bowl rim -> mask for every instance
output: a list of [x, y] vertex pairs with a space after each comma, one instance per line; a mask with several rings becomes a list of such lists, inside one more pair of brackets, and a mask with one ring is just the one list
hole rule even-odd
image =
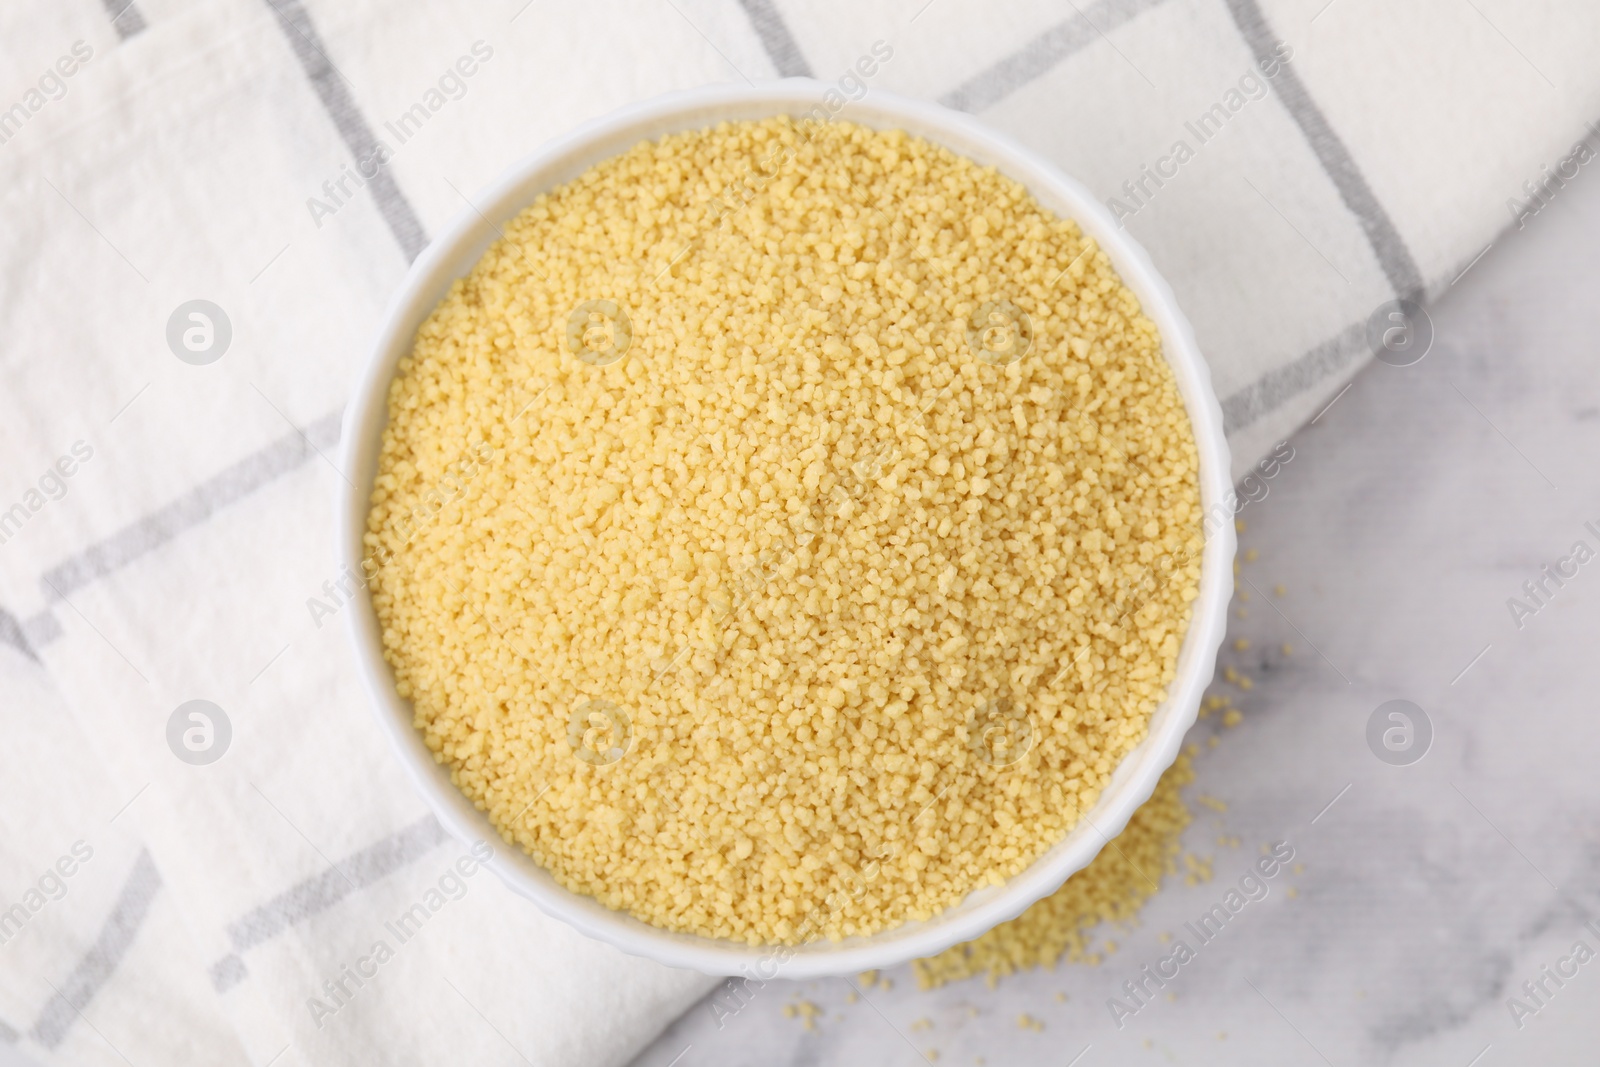
[[[337, 566], [357, 577], [361, 592], [344, 616], [359, 675], [379, 725], [419, 793], [447, 831], [462, 843], [486, 841], [497, 847], [487, 864], [512, 891], [584, 934], [635, 956], [712, 975], [804, 979], [889, 967], [945, 950], [1016, 916], [1088, 863], [1150, 796], [1193, 723], [1225, 632], [1235, 546], [1230, 460], [1220, 405], [1191, 326], [1146, 252], [1089, 191], [1038, 154], [966, 114], [875, 88], [850, 101], [835, 86], [805, 77], [756, 84], [717, 84], [655, 96], [584, 123], [513, 163], [461, 209], [418, 257], [389, 301], [343, 417], [334, 534]], [[811, 112], [819, 106], [834, 117], [882, 129], [899, 127], [1018, 179], [1054, 213], [1070, 217], [1100, 245], [1157, 328], [1188, 412], [1198, 452], [1204, 540], [1200, 584], [1173, 680], [1141, 743], [1124, 756], [1094, 807], [1065, 838], [1001, 886], [981, 889], [928, 920], [911, 920], [876, 934], [790, 946], [753, 945], [660, 929], [561, 886], [520, 848], [499, 848], [499, 834], [428, 751], [382, 655], [381, 634], [364, 577], [363, 544], [372, 480], [387, 414], [388, 391], [398, 360], [410, 352], [416, 329], [454, 279], [468, 273], [497, 232], [498, 221], [512, 217], [538, 195], [642, 140], [729, 120]]]

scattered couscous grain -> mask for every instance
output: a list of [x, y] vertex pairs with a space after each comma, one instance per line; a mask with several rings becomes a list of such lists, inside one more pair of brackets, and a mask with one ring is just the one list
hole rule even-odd
[[1209, 857], [1204, 857], [1191, 853], [1186, 853], [1183, 857], [1185, 867], [1188, 872], [1185, 879], [1186, 885], [1193, 886], [1210, 882], [1213, 877], [1213, 860]]
[[787, 1018], [799, 1018], [806, 1030], [816, 1030], [816, 1019], [823, 1014], [823, 1009], [814, 1003], [806, 1000], [801, 1000], [783, 1005], [783, 1013]]
[[[1124, 830], [1085, 867], [1070, 877], [1057, 892], [1037, 902], [1017, 918], [993, 928], [976, 939], [912, 964], [920, 988], [928, 989], [983, 973], [992, 987], [1002, 977], [1020, 969], [1053, 965], [1063, 957], [1096, 965], [1100, 954], [1087, 952], [1089, 930], [1103, 922], [1128, 922], [1136, 916], [1147, 899], [1155, 893], [1158, 880], [1179, 870], [1180, 836], [1192, 819], [1180, 790], [1194, 778], [1190, 754], [1185, 750], [1161, 778], [1151, 798], [1133, 814]], [[1194, 857], [1187, 857], [1191, 873], [1195, 867]]]
[[1201, 535], [1196, 444], [1157, 332], [1100, 249], [1009, 179], [905, 133], [777, 118], [667, 136], [607, 160], [528, 207], [423, 323], [394, 380], [365, 543], [386, 656], [428, 747], [494, 825], [569, 888], [663, 928], [756, 944], [863, 935], [931, 915], [1030, 866], [1090, 809], [1166, 694], [1198, 584]]

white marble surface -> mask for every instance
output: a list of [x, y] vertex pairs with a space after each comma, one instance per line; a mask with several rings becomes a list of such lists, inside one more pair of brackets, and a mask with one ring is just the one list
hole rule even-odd
[[[940, 1064], [1218, 1064], [1387, 1064], [1464, 1066], [1600, 1063], [1600, 957], [1586, 964], [1519, 1030], [1506, 1000], [1583, 940], [1600, 951], [1583, 920], [1600, 912], [1600, 725], [1594, 695], [1600, 688], [1600, 559], [1586, 565], [1519, 632], [1505, 602], [1581, 538], [1600, 548], [1583, 523], [1600, 523], [1600, 300], [1600, 178], [1571, 186], [1523, 232], [1505, 237], [1431, 310], [1437, 337], [1430, 355], [1412, 368], [1371, 365], [1320, 419], [1291, 440], [1297, 452], [1264, 501], [1246, 509], [1242, 544], [1261, 553], [1243, 572], [1263, 591], [1284, 584], [1280, 615], [1255, 595], [1229, 636], [1250, 639], [1251, 651], [1223, 656], [1255, 678], [1251, 692], [1232, 691], [1246, 718], [1200, 757], [1192, 790], [1225, 799], [1226, 815], [1199, 808], [1186, 847], [1215, 857], [1215, 882], [1192, 889], [1168, 883], [1106, 963], [1012, 977], [992, 991], [980, 980], [921, 993], [904, 967], [866, 1001], [848, 1004], [846, 980], [769, 985], [720, 1026], [705, 1003], [692, 1010], [636, 1061], [636, 1067], [719, 1065], [913, 1064], [934, 1048]], [[1270, 897], [1247, 908], [1147, 1007], [1118, 1031], [1105, 1006], [1120, 984], [1166, 951], [1157, 938], [1214, 905], [1267, 839], [1292, 841], [1304, 873], [1276, 878]], [[1389, 698], [1412, 699], [1430, 715], [1436, 734], [1427, 757], [1406, 768], [1382, 764], [1364, 742], [1368, 715]], [[798, 997], [826, 1009], [815, 1032], [781, 1014]], [[1045, 1022], [1042, 1033], [1018, 1027], [1021, 1011]], [[1243, 838], [1238, 850], [1216, 845], [1221, 831]], [[1215, 718], [1196, 727], [1197, 739], [1219, 731]]]

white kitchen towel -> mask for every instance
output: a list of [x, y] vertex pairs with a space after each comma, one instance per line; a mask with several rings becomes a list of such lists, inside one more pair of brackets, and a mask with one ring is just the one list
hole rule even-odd
[[[1367, 322], [1391, 300], [1437, 293], [1582, 173], [1594, 152], [1579, 141], [1600, 109], [1600, 8], [1580, 0], [1078, 0], [1018, 0], [1002, 10], [971, 0], [496, 0], [470, 4], [429, 0], [12, 0], [0, 18], [0, 698], [9, 742], [0, 749], [0, 1041], [39, 1063], [621, 1063], [713, 984], [591, 944], [508, 893], [442, 832], [410, 790], [369, 718], [344, 642], [330, 545], [339, 413], [387, 298], [427, 239], [512, 160], [583, 120], [657, 93], [714, 81], [812, 74], [850, 97], [885, 89], [968, 110], [1042, 152], [1107, 200], [1172, 283], [1210, 361], [1236, 453], [1236, 474], [1332, 401], [1370, 354]], [[382, 143], [387, 161], [369, 180], [353, 177]], [[212, 305], [210, 334], [186, 313], [196, 299]]]

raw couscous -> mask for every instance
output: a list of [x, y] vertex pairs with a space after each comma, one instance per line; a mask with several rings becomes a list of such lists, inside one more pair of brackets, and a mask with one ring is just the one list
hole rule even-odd
[[569, 888], [663, 928], [753, 944], [868, 934], [933, 914], [1024, 869], [1066, 834], [1096, 799], [1166, 693], [1198, 586], [1201, 536], [1197, 448], [1157, 331], [1095, 244], [1008, 178], [904, 132], [776, 118], [666, 136], [605, 161], [527, 207], [423, 323], [394, 380], [365, 543], [386, 656], [428, 746], [492, 823]]

